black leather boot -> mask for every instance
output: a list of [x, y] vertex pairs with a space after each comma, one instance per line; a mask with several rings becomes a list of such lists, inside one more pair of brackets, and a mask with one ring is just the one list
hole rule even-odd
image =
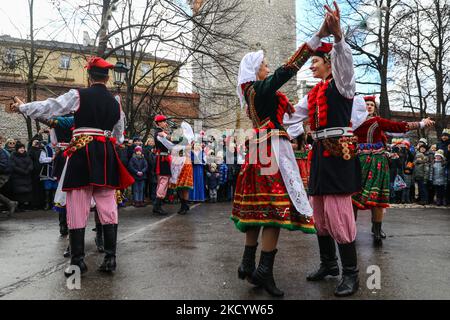
[[70, 257], [71, 253], [70, 252], [70, 245], [68, 245], [64, 253], [63, 254], [64, 257], [66, 258]]
[[44, 210], [47, 211], [51, 209], [52, 208], [51, 203], [51, 191], [49, 190], [45, 190], [45, 203]]
[[308, 275], [307, 278], [308, 281], [318, 281], [323, 280], [327, 276], [339, 276], [339, 267], [337, 263], [336, 249], [334, 239], [330, 236], [317, 236], [319, 244], [320, 258], [321, 262], [318, 270]]
[[167, 211], [166, 213], [162, 208], [162, 199], [158, 198], [157, 197], [156, 202], [153, 208], [153, 213], [156, 213], [160, 215], [167, 215]]
[[373, 222], [373, 229], [374, 233], [373, 238], [373, 245], [376, 247], [382, 246], [381, 226], [383, 224], [380, 222]]
[[[86, 273], [88, 269], [84, 261], [84, 247], [85, 227], [80, 229], [75, 229], [69, 230], [69, 237], [71, 253], [71, 258], [70, 265], [76, 265], [80, 268], [81, 274]], [[66, 277], [69, 277], [74, 273], [67, 270], [64, 273]]]
[[103, 263], [100, 266], [98, 270], [102, 272], [112, 272], [116, 270], [116, 256], [117, 234], [117, 230], [118, 224], [110, 224], [108, 225], [103, 225], [104, 241], [104, 249], [105, 255]]
[[59, 220], [60, 234], [61, 236], [65, 236], [68, 235], [69, 231], [68, 230], [67, 219], [66, 212], [59, 212]]
[[95, 242], [97, 249], [98, 252], [102, 253], [104, 252], [104, 248], [103, 229], [103, 225], [102, 227], [101, 223], [96, 223], [96, 227], [94, 230], [96, 233]]
[[247, 281], [253, 284], [252, 277], [252, 275], [255, 270], [255, 260], [256, 252], [258, 244], [254, 245], [256, 246], [245, 246], [242, 261], [238, 269], [238, 278], [243, 280], [247, 279]]
[[273, 273], [273, 266], [276, 254], [278, 250], [276, 248], [274, 251], [268, 252], [261, 251], [261, 255], [258, 267], [253, 273], [252, 278], [252, 283], [259, 286], [263, 287], [269, 294], [275, 297], [280, 297], [284, 296], [284, 292], [277, 287], [274, 280]]
[[343, 271], [341, 280], [337, 287], [335, 291], [335, 296], [342, 297], [349, 296], [357, 292], [359, 285], [359, 281], [357, 263], [357, 256], [355, 244], [355, 240], [351, 243], [345, 244], [338, 244], [342, 265]]
[[12, 201], [4, 195], [0, 194], [0, 202], [2, 202], [6, 204], [8, 208], [7, 216], [12, 216], [10, 215], [14, 214], [14, 213], [18, 206], [18, 202], [14, 201]]
[[189, 208], [190, 210], [188, 203], [187, 205], [187, 200], [181, 199], [180, 202], [181, 202], [181, 206], [178, 212], [178, 214], [184, 215], [185, 214], [189, 211]]
[[[383, 231], [381, 227], [380, 231], [380, 235], [382, 239], [386, 239], [386, 235], [384, 231]], [[373, 235], [375, 232], [374, 221], [372, 221], [372, 226], [371, 231]]]

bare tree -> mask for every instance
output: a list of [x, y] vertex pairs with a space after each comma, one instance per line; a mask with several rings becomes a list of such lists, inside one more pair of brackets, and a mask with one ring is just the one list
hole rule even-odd
[[[399, 28], [399, 24], [413, 13], [404, 10], [405, 1], [401, 0], [341, 0], [342, 12], [342, 18], [346, 32], [345, 36], [347, 41], [354, 53], [355, 67], [357, 71], [357, 83], [369, 87], [377, 88], [371, 92], [380, 93], [380, 114], [384, 117], [389, 117], [390, 113], [390, 107], [388, 93], [388, 85], [391, 79], [389, 77], [389, 67], [392, 62], [391, 55], [391, 51], [393, 46], [392, 37], [393, 33]], [[323, 14], [323, 3], [317, 0], [313, 0], [311, 5], [314, 13], [310, 15], [308, 19], [300, 26], [309, 33], [313, 30], [317, 30], [317, 21], [322, 21], [316, 17]]]
[[411, 12], [411, 17], [402, 22], [401, 27], [395, 32], [395, 46], [393, 50], [397, 60], [401, 65], [396, 69], [400, 70], [406, 66], [407, 74], [405, 86], [406, 90], [404, 97], [410, 100], [410, 106], [420, 113], [421, 118], [425, 117], [427, 112], [435, 113], [437, 118], [436, 129], [439, 134], [448, 124], [447, 120], [450, 83], [449, 75], [450, 69], [449, 51], [450, 47], [450, 32], [449, 1], [432, 1], [426, 2], [415, 0], [404, 7]]
[[[175, 84], [180, 81], [180, 69], [194, 63], [209, 72], [210, 65], [199, 63], [198, 57], [209, 57], [208, 61], [213, 61], [226, 74], [234, 74], [235, 55], [239, 42], [236, 36], [240, 25], [235, 23], [233, 29], [223, 27], [239, 17], [239, 0], [222, 0], [210, 1], [194, 14], [185, 0], [126, 0], [122, 1], [86, 0], [77, 2], [78, 15], [82, 18], [81, 23], [96, 33], [98, 42], [95, 53], [105, 58], [112, 56], [124, 61], [130, 68], [126, 81], [126, 90], [124, 102], [124, 110], [127, 117], [128, 127], [127, 131], [131, 134], [140, 133], [147, 137], [152, 124], [152, 115], [159, 111], [165, 97], [170, 91], [174, 91]], [[150, 58], [152, 67], [143, 72], [143, 63], [147, 64]], [[183, 118], [183, 114], [175, 115]], [[217, 42], [224, 45], [216, 46]]]
[[[48, 25], [37, 29], [34, 23], [34, 10], [35, 0], [27, 0], [29, 13], [29, 34], [27, 39], [5, 39], [5, 42], [11, 41], [14, 48], [6, 49], [10, 52], [4, 52], [2, 62], [1, 68], [13, 71], [18, 71], [22, 77], [26, 88], [26, 101], [35, 101], [37, 98], [37, 88], [46, 86], [38, 79], [46, 77], [45, 66], [51, 54], [56, 50], [56, 46], [48, 46], [45, 55], [40, 52], [36, 39], [36, 35], [44, 30]], [[23, 116], [26, 122], [28, 138], [30, 141], [33, 135], [32, 119], [26, 116]], [[40, 127], [39, 122], [35, 121], [36, 131], [39, 131]]]
[[[424, 45], [419, 47], [425, 59], [426, 67], [433, 73], [435, 84], [435, 92], [434, 96], [437, 118], [436, 127], [439, 134], [448, 124], [447, 117], [447, 113], [449, 105], [450, 93], [450, 4], [448, 0], [433, 0], [428, 6], [422, 2], [416, 0], [416, 2], [425, 17], [421, 22], [421, 27], [418, 31], [424, 39]], [[429, 26], [428, 31], [426, 26]]]

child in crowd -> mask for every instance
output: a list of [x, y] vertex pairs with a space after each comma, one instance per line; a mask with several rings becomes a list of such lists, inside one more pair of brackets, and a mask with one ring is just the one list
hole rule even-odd
[[446, 205], [445, 196], [445, 186], [447, 181], [446, 172], [446, 165], [445, 158], [443, 150], [439, 150], [435, 152], [433, 163], [430, 166], [430, 180], [432, 181], [434, 189], [436, 196], [436, 205], [440, 206], [442, 205]]
[[217, 193], [219, 186], [220, 173], [218, 172], [217, 171], [217, 164], [215, 163], [211, 163], [208, 168], [207, 175], [207, 186], [209, 191], [210, 199], [211, 202], [217, 202]]
[[146, 160], [143, 155], [141, 146], [135, 146], [134, 153], [130, 159], [128, 168], [135, 180], [135, 182], [132, 187], [133, 198], [135, 207], [144, 207], [144, 192], [147, 175], [148, 165]]
[[226, 201], [227, 197], [227, 191], [228, 171], [228, 167], [226, 163], [224, 162], [223, 155], [219, 155], [216, 161], [219, 165], [219, 175], [220, 173], [219, 180], [219, 201]]
[[410, 204], [411, 203], [410, 194], [411, 187], [414, 183], [413, 179], [414, 163], [412, 162], [407, 162], [406, 166], [404, 170], [404, 176], [403, 174], [404, 181], [406, 185], [406, 188], [402, 190], [402, 203]]
[[425, 154], [427, 150], [427, 145], [420, 145], [419, 149], [415, 156], [414, 163], [415, 171], [414, 175], [414, 179], [418, 186], [419, 194], [419, 204], [423, 205], [427, 204], [427, 197], [428, 199], [426, 184], [428, 179], [429, 173], [429, 159]]

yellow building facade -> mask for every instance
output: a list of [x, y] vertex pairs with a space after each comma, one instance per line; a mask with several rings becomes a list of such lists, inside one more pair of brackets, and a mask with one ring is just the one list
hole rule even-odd
[[[75, 44], [37, 40], [35, 44], [37, 61], [33, 68], [35, 82], [43, 85], [48, 84], [72, 87], [82, 87], [87, 85], [87, 72], [85, 68], [86, 61], [92, 54], [94, 48]], [[157, 58], [149, 54], [144, 54], [131, 66], [136, 69], [136, 78], [134, 82], [137, 88], [144, 90], [150, 85], [155, 84], [157, 88], [165, 89], [169, 82], [168, 91], [177, 91], [178, 81], [177, 61]], [[0, 80], [15, 82], [27, 82], [30, 65], [31, 45], [29, 41], [4, 36], [0, 36]], [[113, 64], [120, 60], [130, 66], [129, 52], [124, 54], [112, 56], [106, 59]], [[114, 88], [114, 78], [111, 73], [109, 85]]]

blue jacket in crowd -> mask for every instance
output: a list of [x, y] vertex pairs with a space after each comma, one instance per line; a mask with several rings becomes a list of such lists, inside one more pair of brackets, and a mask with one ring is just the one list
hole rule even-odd
[[[128, 166], [128, 168], [130, 172], [135, 179], [137, 181], [147, 180], [147, 175], [148, 165], [146, 160], [143, 155], [139, 156], [135, 154], [134, 153], [130, 160]], [[137, 173], [142, 171], [143, 175], [138, 177]]]

